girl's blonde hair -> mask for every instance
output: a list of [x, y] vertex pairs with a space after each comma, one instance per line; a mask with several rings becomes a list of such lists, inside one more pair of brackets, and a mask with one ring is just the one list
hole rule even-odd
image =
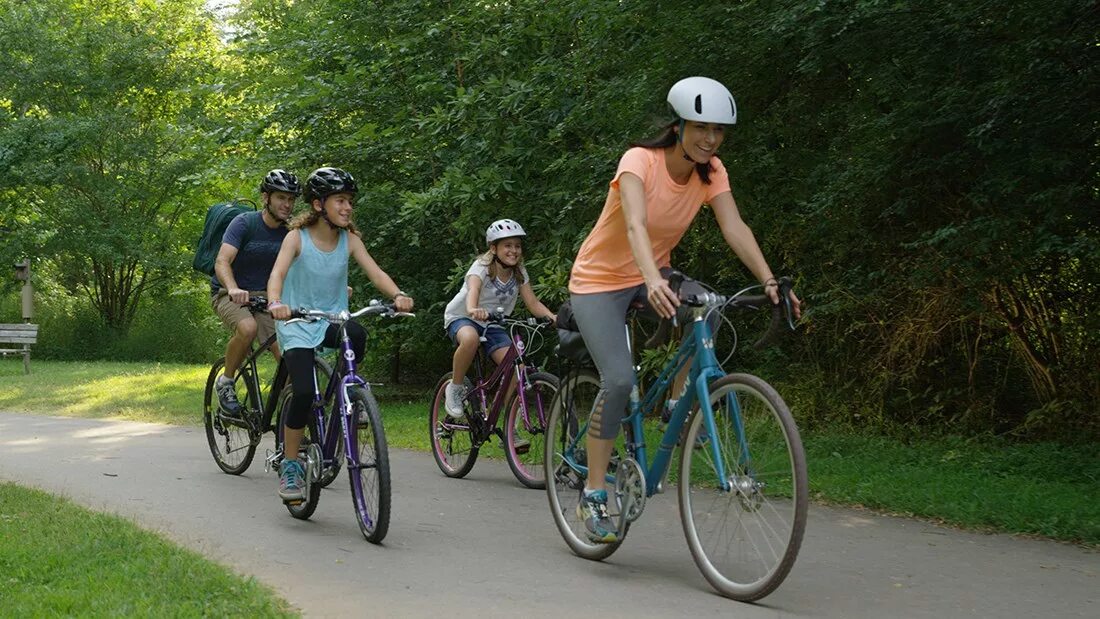
[[[311, 226], [321, 219], [321, 211], [315, 210], [310, 202], [308, 210], [292, 218], [288, 225], [288, 229], [297, 229]], [[361, 235], [353, 221], [349, 219], [349, 223], [346, 229], [352, 234]]]
[[[498, 278], [502, 271], [505, 267], [499, 261], [494, 259], [494, 255], [491, 248], [495, 247], [499, 240], [491, 244], [490, 249], [478, 256], [477, 261], [482, 265], [488, 267], [488, 274], [490, 278]], [[513, 272], [513, 277], [515, 277], [518, 285], [522, 285], [525, 283], [523, 275], [524, 262], [522, 252], [515, 267], [511, 267]]]

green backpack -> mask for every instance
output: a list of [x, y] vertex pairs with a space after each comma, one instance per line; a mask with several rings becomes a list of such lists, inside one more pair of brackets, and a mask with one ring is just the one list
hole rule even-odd
[[[208, 209], [203, 228], [192, 264], [194, 269], [209, 276], [215, 276], [214, 264], [223, 240], [224, 233], [231, 221], [240, 214], [256, 212], [256, 204], [248, 200], [239, 199], [231, 202], [215, 204]], [[250, 218], [242, 246], [248, 242], [254, 232], [256, 218]]]

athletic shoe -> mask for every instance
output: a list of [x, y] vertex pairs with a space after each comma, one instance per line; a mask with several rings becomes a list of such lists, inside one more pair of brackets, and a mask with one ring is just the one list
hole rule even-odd
[[285, 502], [305, 501], [306, 497], [306, 492], [304, 476], [305, 474], [303, 466], [297, 459], [293, 460], [288, 460], [284, 459], [280, 464], [280, 475], [279, 496]]
[[582, 490], [582, 497], [576, 509], [577, 516], [585, 522], [588, 540], [595, 543], [613, 543], [618, 541], [617, 527], [611, 521], [607, 511], [607, 504], [608, 496], [606, 490], [597, 490], [590, 493]]
[[215, 389], [218, 399], [219, 407], [226, 416], [237, 419], [241, 418], [242, 408], [237, 397], [235, 385], [235, 381], [221, 374], [215, 381]]
[[445, 398], [445, 406], [448, 416], [455, 420], [460, 420], [465, 418], [464, 401], [466, 394], [466, 389], [464, 385], [457, 385], [452, 382], [447, 384]]

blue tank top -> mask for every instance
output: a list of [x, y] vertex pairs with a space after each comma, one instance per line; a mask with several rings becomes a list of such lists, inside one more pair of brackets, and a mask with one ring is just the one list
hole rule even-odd
[[[315, 309], [333, 313], [348, 309], [347, 280], [349, 255], [346, 230], [340, 230], [337, 246], [331, 251], [323, 252], [314, 245], [307, 229], [300, 227], [301, 251], [288, 270], [283, 289], [282, 302], [295, 310], [299, 308]], [[280, 349], [285, 350], [297, 348], [315, 348], [321, 344], [329, 323], [323, 320], [311, 323], [298, 322], [289, 324], [277, 320], [276, 327]]]

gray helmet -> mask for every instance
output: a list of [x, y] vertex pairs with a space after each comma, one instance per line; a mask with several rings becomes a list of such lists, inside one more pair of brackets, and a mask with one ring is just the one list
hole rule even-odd
[[520, 224], [510, 219], [502, 219], [494, 222], [489, 226], [486, 232], [486, 238], [487, 246], [503, 238], [520, 237], [525, 237], [526, 233]]
[[667, 100], [677, 117], [683, 120], [732, 125], [736, 123], [737, 112], [735, 102], [728, 89], [720, 83], [710, 78], [696, 76], [682, 79], [672, 86], [668, 93]]
[[318, 169], [311, 173], [307, 180], [304, 197], [307, 202], [311, 202], [315, 199], [324, 199], [331, 195], [338, 193], [344, 193], [357, 194], [357, 183], [350, 173], [338, 168], [324, 167]]

